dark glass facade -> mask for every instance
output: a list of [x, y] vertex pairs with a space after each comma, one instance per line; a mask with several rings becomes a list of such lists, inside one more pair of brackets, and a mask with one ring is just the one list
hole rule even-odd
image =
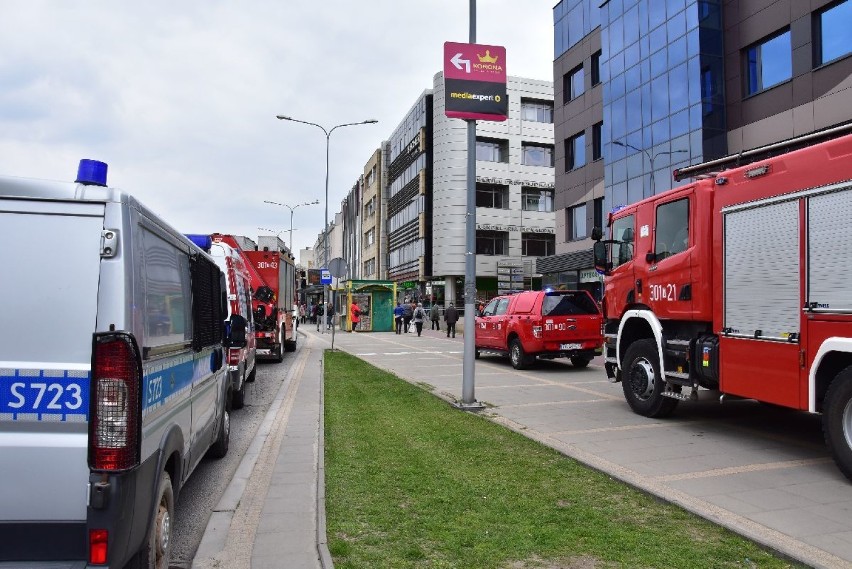
[[600, 7], [600, 18], [602, 47], [601, 70], [603, 89], [603, 124], [601, 130], [601, 145], [604, 158], [607, 208], [628, 204], [673, 187], [671, 172], [673, 168], [722, 156], [726, 153], [722, 22], [720, 0], [611, 0]]

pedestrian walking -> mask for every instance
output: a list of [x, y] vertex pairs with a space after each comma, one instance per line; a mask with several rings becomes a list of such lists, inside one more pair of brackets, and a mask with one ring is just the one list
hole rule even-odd
[[405, 303], [403, 306], [403, 328], [405, 333], [409, 332], [410, 323], [413, 317], [413, 309], [411, 304]]
[[403, 318], [404, 309], [398, 301], [397, 304], [393, 311], [395, 323], [396, 334], [402, 334]]
[[352, 302], [350, 308], [350, 316], [351, 326], [350, 331], [355, 331], [358, 327], [360, 320], [360, 316], [361, 312], [360, 308], [356, 302]]
[[326, 320], [327, 330], [331, 330], [334, 324], [334, 307], [333, 303], [329, 302], [325, 310], [326, 314]]
[[447, 325], [447, 337], [451, 336], [455, 339], [456, 328], [456, 324], [458, 320], [458, 314], [457, 310], [451, 301], [448, 307], [445, 311], [444, 318]]
[[324, 314], [324, 310], [325, 304], [317, 304], [315, 307], [315, 311], [316, 331], [320, 331], [321, 322], [322, 322]]
[[413, 312], [413, 318], [418, 337], [420, 337], [423, 329], [423, 322], [426, 317], [426, 313], [422, 306], [422, 303], [417, 303], [416, 307]]
[[304, 303], [302, 303], [299, 308], [299, 315], [300, 321], [303, 325], [304, 324], [306, 319], [306, 307]]
[[438, 304], [433, 303], [430, 309], [431, 330], [436, 330], [440, 331], [440, 312]]

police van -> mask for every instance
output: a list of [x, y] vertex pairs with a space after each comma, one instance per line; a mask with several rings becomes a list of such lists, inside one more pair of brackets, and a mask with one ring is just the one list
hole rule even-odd
[[168, 567], [173, 508], [181, 487], [205, 454], [221, 458], [228, 450], [230, 428], [227, 366], [223, 363], [224, 276], [210, 257], [127, 193], [106, 186], [106, 163], [83, 160], [75, 183], [0, 177], [0, 294], [4, 323], [0, 345], [0, 567]]

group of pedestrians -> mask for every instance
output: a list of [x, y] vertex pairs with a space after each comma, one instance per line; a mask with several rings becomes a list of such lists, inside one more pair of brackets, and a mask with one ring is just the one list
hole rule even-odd
[[[403, 303], [398, 303], [394, 310], [394, 315], [396, 330], [396, 334], [409, 333], [410, 325], [413, 321], [418, 336], [421, 336], [423, 328], [424, 322], [427, 318], [431, 321], [432, 326], [432, 330], [440, 330], [440, 310], [438, 306], [434, 304], [428, 311], [422, 307], [422, 303], [407, 302]], [[444, 318], [447, 328], [447, 337], [451, 337], [455, 338], [455, 329], [458, 318], [458, 313], [452, 301], [444, 312]]]

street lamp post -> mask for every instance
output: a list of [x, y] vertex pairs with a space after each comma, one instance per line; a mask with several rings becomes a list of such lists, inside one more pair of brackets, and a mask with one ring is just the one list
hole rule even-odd
[[[338, 128], [368, 124], [374, 124], [378, 122], [376, 119], [370, 119], [358, 122], [344, 123], [336, 125], [328, 129], [317, 123], [296, 119], [292, 117], [283, 115], [276, 115], [277, 120], [282, 120], [310, 125], [318, 128], [323, 131], [326, 137], [326, 160], [325, 183], [325, 208], [323, 234], [323, 246], [324, 250], [323, 261], [323, 268], [328, 268], [328, 201], [330, 136]], [[327, 311], [329, 298], [328, 291], [328, 285], [324, 285], [324, 302]]]
[[640, 149], [628, 143], [617, 141], [612, 141], [612, 144], [626, 148], [630, 148], [645, 153], [649, 160], [651, 169], [650, 174], [650, 187], [652, 194], [656, 193], [654, 174], [655, 171], [654, 166], [654, 160], [657, 156], [664, 155], [669, 155], [689, 152], [686, 150], [663, 151], [657, 152], [652, 155], [647, 149]]
[[293, 215], [295, 210], [302, 206], [312, 205], [316, 205], [320, 203], [318, 199], [311, 202], [306, 202], [298, 204], [294, 206], [289, 205], [268, 200], [264, 200], [264, 203], [276, 205], [288, 208], [290, 212], [289, 246], [292, 253], [293, 251], [293, 242], [292, 238], [293, 224]]

